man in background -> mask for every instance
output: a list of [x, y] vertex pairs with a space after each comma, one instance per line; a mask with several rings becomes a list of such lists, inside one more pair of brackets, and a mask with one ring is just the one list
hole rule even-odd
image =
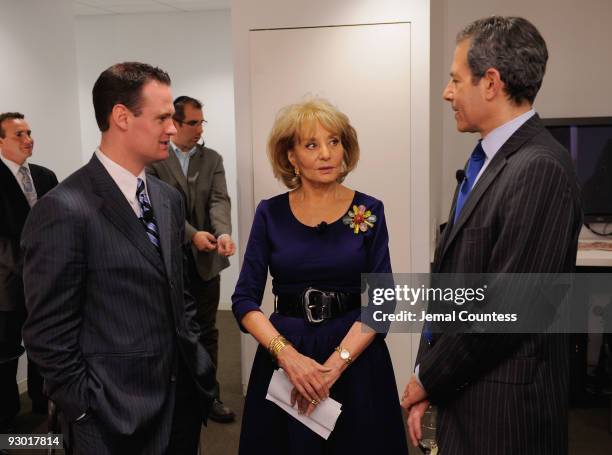
[[[546, 43], [536, 28], [522, 17], [494, 17], [474, 21], [458, 35], [450, 80], [442, 96], [451, 104], [459, 132], [477, 133], [480, 138], [465, 168], [465, 176], [457, 187], [447, 225], [437, 245], [433, 273], [517, 273], [524, 274], [573, 272], [576, 260], [578, 236], [583, 221], [577, 181], [569, 153], [551, 136], [532, 106], [542, 83], [548, 57]], [[408, 427], [414, 445], [420, 437], [420, 420], [430, 402], [438, 406], [438, 446], [442, 454], [567, 454], [567, 421], [569, 361], [568, 339], [562, 334], [432, 333], [426, 324], [416, 362], [418, 368], [405, 389], [402, 406], [409, 410]], [[547, 305], [545, 299], [523, 302], [515, 295], [514, 305]]]
[[193, 319], [195, 311], [192, 298], [183, 291], [184, 206], [180, 194], [161, 181], [145, 174], [145, 166], [168, 157], [169, 140], [176, 132], [171, 118], [174, 113], [169, 75], [162, 70], [139, 62], [127, 62], [111, 66], [100, 74], [93, 88], [94, 111], [101, 134], [101, 143], [89, 162], [65, 180], [34, 208], [25, 226], [22, 241], [24, 252], [24, 277], [28, 314], [23, 333], [26, 348], [45, 378], [49, 394], [64, 414], [74, 437], [72, 444], [77, 454], [98, 455], [131, 454], [161, 455], [178, 454], [195, 455], [198, 449], [203, 413], [210, 405], [214, 374], [210, 357], [199, 342], [198, 326]]
[[[0, 433], [8, 433], [11, 429], [13, 420], [20, 410], [19, 394], [16, 378], [19, 357], [23, 351], [21, 344], [21, 331], [25, 316], [25, 305], [22, 275], [22, 256], [20, 250], [20, 243], [23, 226], [32, 206], [58, 183], [56, 176], [50, 169], [27, 162], [32, 155], [34, 144], [30, 127], [23, 114], [15, 112], [0, 113], [0, 404]], [[35, 364], [28, 358], [28, 393], [32, 401], [33, 412], [47, 413], [47, 398], [43, 393], [43, 382]]]
[[[191, 253], [189, 257], [189, 281], [188, 290], [196, 299], [197, 318], [201, 331], [200, 340], [209, 353], [215, 366], [218, 366], [218, 330], [216, 326], [216, 318], [220, 296], [220, 271], [229, 266], [228, 257], [234, 254], [236, 248], [231, 236], [231, 210], [222, 158], [220, 154], [209, 148], [199, 144], [205, 122], [202, 103], [193, 97], [181, 96], [174, 100], [175, 113], [173, 119], [177, 133], [171, 140], [169, 157], [163, 161], [155, 163], [150, 167], [150, 172], [175, 188], [182, 194], [186, 207], [185, 235], [191, 246]], [[215, 398], [208, 417], [212, 420], [222, 423], [232, 422], [236, 416], [220, 399], [220, 388], [217, 380]]]

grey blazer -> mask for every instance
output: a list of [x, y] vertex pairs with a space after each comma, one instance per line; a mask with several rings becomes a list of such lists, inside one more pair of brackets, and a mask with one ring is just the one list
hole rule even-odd
[[180, 355], [198, 384], [203, 407], [211, 403], [210, 391], [213, 385], [213, 366], [209, 356], [198, 340], [198, 325], [194, 322], [195, 308], [193, 300], [183, 289], [183, 260], [184, 214], [182, 198], [174, 189], [152, 177], [147, 178], [147, 189], [158, 225], [161, 242], [161, 256], [149, 240], [142, 225], [118, 187], [95, 155], [89, 163], [71, 175], [34, 206], [26, 223], [22, 238], [24, 257], [24, 280], [28, 315], [23, 332], [24, 343], [30, 356], [39, 367], [50, 395], [71, 422], [87, 411], [87, 416], [73, 425], [93, 427], [88, 432], [109, 435], [99, 443], [135, 448], [132, 453], [163, 454], [167, 446], [173, 416], [176, 366]]
[[[186, 207], [185, 238], [188, 243], [197, 230], [208, 231], [217, 237], [222, 234], [231, 234], [231, 205], [227, 190], [223, 160], [219, 153], [204, 146], [197, 145], [197, 150], [190, 160], [187, 177], [183, 173], [179, 162], [172, 150], [166, 160], [155, 163], [148, 169], [150, 173], [177, 189], [183, 196]], [[199, 274], [203, 280], [209, 280], [215, 277], [225, 268], [229, 266], [229, 259], [214, 252], [200, 252], [190, 243], [193, 256]]]
[[[439, 406], [438, 438], [441, 454], [567, 454], [567, 410], [569, 363], [569, 344], [565, 335], [546, 335], [530, 334], [506, 335], [494, 334], [464, 335], [436, 334], [431, 346], [422, 338], [417, 360], [420, 379], [433, 402]], [[539, 117], [535, 114], [500, 149], [474, 187], [455, 225], [452, 221], [457, 197], [456, 191], [447, 226], [442, 235], [436, 249], [433, 271], [441, 273], [540, 273], [572, 272], [575, 266], [578, 236], [582, 223], [582, 212], [575, 172], [568, 153], [545, 129]]]

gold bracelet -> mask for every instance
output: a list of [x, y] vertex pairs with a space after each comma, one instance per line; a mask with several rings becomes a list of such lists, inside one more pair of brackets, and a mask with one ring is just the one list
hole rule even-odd
[[269, 344], [268, 349], [273, 358], [277, 359], [279, 354], [286, 346], [291, 344], [280, 334], [274, 337], [273, 337]]

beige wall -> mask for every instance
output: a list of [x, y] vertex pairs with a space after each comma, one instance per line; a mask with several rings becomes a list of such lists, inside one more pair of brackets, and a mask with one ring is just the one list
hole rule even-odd
[[[476, 19], [493, 14], [523, 16], [535, 24], [547, 42], [549, 53], [549, 63], [542, 87], [534, 106], [542, 117], [606, 116], [612, 116], [612, 91], [610, 87], [612, 76], [612, 3], [608, 0], [515, 0], [511, 2], [504, 0], [432, 0], [432, 30], [445, 30], [442, 37], [443, 47], [442, 51], [432, 46], [432, 113], [443, 104], [442, 126], [432, 121], [432, 136], [439, 134], [442, 138], [442, 167], [440, 187], [439, 219], [446, 220], [455, 186], [455, 171], [463, 166], [477, 139], [475, 135], [457, 133], [451, 110], [440, 98], [452, 59], [455, 35], [463, 26]], [[441, 60], [444, 78], [440, 81], [435, 73]], [[432, 141], [432, 155], [436, 152]], [[432, 181], [435, 186], [434, 175], [432, 171]]]

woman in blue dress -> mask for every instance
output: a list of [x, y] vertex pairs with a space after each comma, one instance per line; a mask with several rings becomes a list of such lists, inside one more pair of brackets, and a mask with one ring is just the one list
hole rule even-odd
[[[256, 211], [239, 279], [232, 300], [232, 308], [242, 330], [251, 333], [260, 344], [254, 360], [245, 403], [240, 442], [240, 455], [363, 454], [406, 455], [408, 451], [391, 360], [382, 334], [375, 333], [361, 322], [360, 298], [362, 273], [391, 273], [388, 238], [382, 201], [341, 185], [344, 178], [356, 166], [359, 156], [357, 136], [347, 117], [325, 100], [315, 99], [286, 107], [279, 113], [268, 140], [268, 153], [275, 174], [291, 191], [261, 202]], [[320, 402], [330, 396], [342, 404], [342, 411], [327, 441], [265, 398], [271, 377], [277, 367], [282, 367], [293, 385], [292, 400], [301, 413], [310, 414]], [[269, 269], [275, 296], [275, 311], [268, 320], [260, 309]]]

